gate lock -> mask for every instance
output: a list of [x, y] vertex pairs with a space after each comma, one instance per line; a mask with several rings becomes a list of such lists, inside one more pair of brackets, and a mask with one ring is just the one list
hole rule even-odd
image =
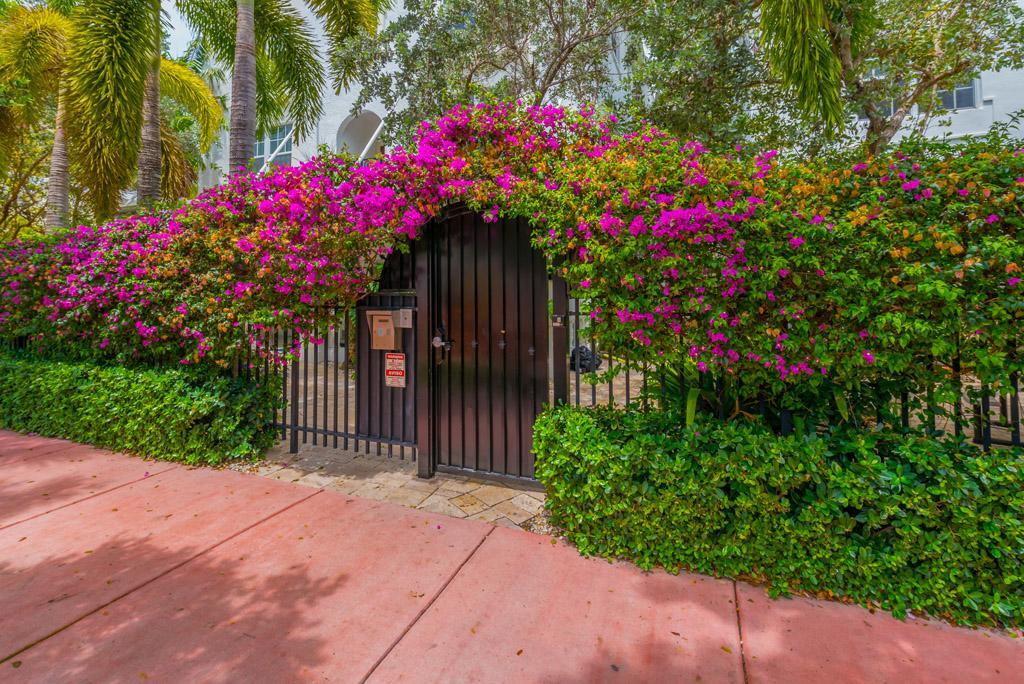
[[441, 353], [441, 362], [443, 363], [448, 351], [450, 351], [452, 347], [452, 342], [447, 338], [445, 330], [443, 326], [437, 328], [434, 336], [431, 341], [432, 347], [439, 350]]

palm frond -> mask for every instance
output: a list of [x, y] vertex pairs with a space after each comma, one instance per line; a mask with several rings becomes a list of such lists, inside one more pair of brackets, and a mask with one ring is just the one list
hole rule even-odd
[[286, 96], [275, 73], [276, 69], [275, 63], [266, 55], [257, 51], [256, 60], [256, 77], [257, 81], [256, 98], [257, 128], [257, 138], [265, 135], [272, 129], [281, 123], [287, 109]]
[[325, 33], [329, 44], [332, 79], [335, 90], [339, 91], [350, 86], [355, 76], [354, 69], [346, 68], [347, 61], [336, 59], [338, 53], [348, 49], [347, 41], [363, 32], [372, 33], [377, 32], [380, 15], [391, 8], [391, 0], [307, 0], [307, 4], [324, 23]]
[[287, 0], [256, 0], [255, 7], [257, 51], [266, 55], [274, 65], [271, 77], [274, 89], [281, 92], [287, 104], [288, 115], [293, 124], [296, 140], [312, 131], [322, 113], [322, 97], [326, 82], [320, 55], [309, 26], [300, 14], [292, 8]]
[[198, 125], [200, 150], [205, 153], [213, 143], [223, 121], [223, 109], [208, 86], [199, 75], [186, 66], [172, 60], [162, 59], [160, 77], [161, 95], [173, 99], [184, 107], [195, 120]]
[[76, 176], [88, 190], [88, 195], [98, 218], [111, 216], [119, 205], [119, 193], [132, 181], [140, 145], [141, 117], [145, 75], [152, 58], [154, 7], [150, 0], [83, 0], [72, 14], [76, 24], [68, 60], [68, 116], [72, 163]]
[[0, 29], [0, 169], [5, 167], [12, 151], [28, 128], [38, 122], [39, 118], [46, 110], [45, 105], [53, 101], [60, 86], [60, 81], [72, 28], [67, 18], [44, 7], [27, 7], [13, 5], [8, 9]]
[[236, 18], [234, 0], [176, 0], [176, 7], [187, 24], [200, 39], [203, 59], [212, 59], [230, 66], [233, 62]]
[[779, 79], [794, 91], [798, 105], [807, 113], [820, 117], [827, 130], [836, 130], [842, 126], [844, 108], [841, 96], [842, 80], [841, 64], [832, 47], [830, 15], [839, 10], [838, 0], [763, 0], [760, 7], [760, 31], [766, 59]]
[[[285, 0], [255, 0], [256, 45], [257, 53], [257, 122], [259, 131], [264, 132], [277, 125], [287, 116], [293, 122], [296, 138], [305, 135], [314, 127], [322, 112], [322, 96], [326, 81], [320, 54], [308, 22]], [[234, 0], [176, 0], [177, 7], [191, 28], [204, 39], [211, 56], [223, 64], [233, 65], [236, 21]]]
[[[58, 72], [63, 68], [73, 26], [68, 18], [45, 7], [18, 7], [11, 10], [0, 30], [0, 67], [16, 78], [22, 78], [33, 81]], [[51, 92], [56, 84], [50, 84]]]
[[195, 195], [198, 177], [196, 169], [190, 162], [180, 141], [171, 127], [166, 121], [162, 119], [160, 128], [161, 142], [161, 197], [165, 200], [175, 200]]

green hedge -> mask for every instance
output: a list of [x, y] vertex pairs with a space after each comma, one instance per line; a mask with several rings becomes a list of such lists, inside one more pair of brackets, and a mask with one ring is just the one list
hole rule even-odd
[[584, 553], [632, 560], [645, 569], [657, 566], [723, 576], [751, 578], [768, 584], [773, 593], [804, 591], [881, 606], [898, 615], [920, 611], [956, 622], [1019, 626], [1024, 624], [1024, 490], [1021, 486], [1024, 450], [999, 450], [987, 455], [972, 445], [883, 433], [833, 434], [826, 437], [779, 437], [754, 424], [705, 421], [686, 429], [673, 414], [562, 407], [540, 416], [534, 438], [538, 477], [545, 486], [552, 519]]
[[215, 464], [260, 456], [274, 442], [273, 409], [277, 394], [273, 388], [192, 369], [163, 369], [111, 366], [88, 362], [66, 362], [7, 351], [0, 352], [0, 427], [67, 439], [146, 456], [195, 464]]

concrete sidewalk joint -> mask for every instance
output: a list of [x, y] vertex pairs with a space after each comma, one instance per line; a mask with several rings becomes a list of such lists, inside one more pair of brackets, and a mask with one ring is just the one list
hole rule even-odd
[[37, 639], [6, 656], [0, 655], [0, 666], [35, 646], [49, 639], [91, 616], [107, 608], [113, 604], [138, 591], [144, 587], [181, 568], [244, 533], [266, 522], [276, 516], [316, 496], [321, 491], [315, 491], [309, 495], [291, 503], [208, 546], [193, 555], [138, 584], [109, 600], [82, 614], [42, 637]]
[[104, 495], [122, 488], [142, 481], [151, 479], [175, 469], [177, 466], [173, 465], [169, 465], [165, 468], [155, 472], [146, 474], [141, 477], [125, 482], [62, 504], [54, 507], [8, 523], [0, 524], [0, 531], [8, 528], [37, 518], [85, 501]]
[[406, 626], [381, 655], [367, 673], [360, 680], [360, 684], [365, 684], [374, 673], [397, 646], [435, 603], [468, 563], [476, 554], [493, 532], [495, 528], [491, 527], [471, 551], [451, 574], [427, 603]]

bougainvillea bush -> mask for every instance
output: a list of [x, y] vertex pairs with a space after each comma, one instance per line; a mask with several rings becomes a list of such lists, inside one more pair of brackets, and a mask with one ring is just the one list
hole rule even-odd
[[1011, 140], [998, 135], [964, 144], [919, 142], [859, 163], [782, 163], [773, 152], [711, 154], [698, 143], [678, 141], [650, 126], [621, 132], [614, 117], [548, 107], [482, 104], [457, 108], [437, 121], [423, 123], [414, 150], [398, 150], [360, 166], [341, 158], [321, 159], [260, 174], [240, 174], [176, 211], [115, 221], [96, 228], [80, 227], [43, 241], [13, 243], [0, 250], [0, 335], [29, 337], [34, 346], [68, 345], [83, 353], [119, 358], [228, 363], [243, 347], [260, 346], [263, 330], [293, 329], [296, 344], [308, 338], [318, 318], [350, 306], [374, 284], [385, 255], [404, 246], [448, 204], [464, 202], [491, 220], [501, 215], [526, 216], [535, 226], [534, 242], [581, 300], [601, 349], [729, 389], [737, 404], [754, 397], [774, 405], [829, 406], [846, 415], [852, 402], [864, 408], [898, 391], [951, 393], [963, 376], [1004, 388], [1021, 362], [1013, 347], [1024, 298], [1019, 265], [1024, 264], [1023, 218], [1017, 195], [1024, 187], [1024, 155]]

